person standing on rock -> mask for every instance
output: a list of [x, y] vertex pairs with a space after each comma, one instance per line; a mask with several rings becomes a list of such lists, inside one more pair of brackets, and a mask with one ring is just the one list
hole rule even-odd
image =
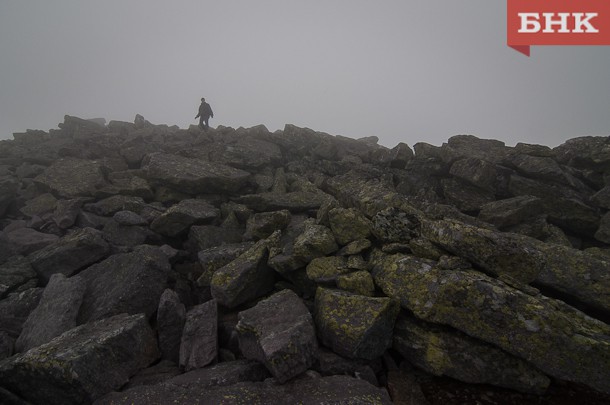
[[201, 98], [201, 104], [197, 115], [195, 118], [200, 118], [199, 127], [204, 130], [207, 130], [209, 127], [208, 121], [211, 116], [211, 118], [215, 117], [209, 104], [205, 102], [205, 98]]

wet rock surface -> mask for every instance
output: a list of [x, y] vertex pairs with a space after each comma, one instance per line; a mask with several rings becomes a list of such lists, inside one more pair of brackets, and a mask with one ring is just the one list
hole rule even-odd
[[604, 404], [610, 402], [610, 162], [607, 137], [577, 137], [556, 148], [525, 144], [510, 147], [499, 141], [458, 134], [440, 146], [401, 143], [391, 150], [377, 144], [376, 136], [356, 140], [290, 125], [271, 134], [265, 127], [200, 129], [154, 125], [137, 115], [135, 123], [90, 121], [67, 115], [58, 130], [17, 133], [14, 141], [0, 142], [0, 402], [33, 404], [302, 403], [532, 404], [571, 403]]

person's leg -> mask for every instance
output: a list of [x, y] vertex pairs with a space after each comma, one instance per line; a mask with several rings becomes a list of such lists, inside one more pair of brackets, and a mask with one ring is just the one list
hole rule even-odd
[[205, 129], [208, 129], [209, 128], [209, 124], [208, 123], [209, 117], [206, 117], [205, 120]]
[[204, 118], [202, 115], [200, 118], [199, 124], [199, 128], [204, 129], [205, 129], [204, 124]]

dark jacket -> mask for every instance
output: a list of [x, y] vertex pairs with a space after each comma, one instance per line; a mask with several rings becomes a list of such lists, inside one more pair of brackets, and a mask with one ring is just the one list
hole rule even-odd
[[199, 108], [199, 110], [198, 115], [194, 118], [203, 117], [213, 117], [213, 113], [211, 108], [209, 104], [205, 102], [202, 102]]

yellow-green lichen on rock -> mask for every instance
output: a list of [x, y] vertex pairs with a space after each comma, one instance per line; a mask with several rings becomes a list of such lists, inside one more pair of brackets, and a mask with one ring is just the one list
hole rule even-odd
[[356, 240], [369, 238], [371, 232], [372, 224], [370, 220], [364, 216], [361, 212], [353, 208], [334, 208], [329, 211], [329, 221], [330, 227], [337, 241], [341, 245], [346, 245], [351, 242]]
[[338, 276], [350, 272], [350, 270], [347, 266], [347, 260], [345, 257], [335, 256], [330, 256], [326, 257], [319, 257], [312, 260], [306, 267], [307, 277], [311, 280], [320, 283], [326, 283], [335, 281]]
[[320, 287], [316, 291], [315, 304], [315, 321], [319, 337], [323, 344], [339, 355], [350, 358], [359, 358], [371, 360], [382, 355], [391, 343], [393, 327], [399, 311], [399, 306], [397, 302], [387, 297], [370, 297], [354, 294], [344, 291], [328, 289]]
[[274, 280], [274, 276], [273, 271], [267, 265], [267, 260], [269, 253], [269, 240], [261, 240], [237, 258], [228, 264], [214, 272], [210, 283], [212, 296], [223, 306], [231, 308], [258, 297], [262, 296], [273, 288]]
[[549, 378], [523, 360], [511, 355], [492, 345], [472, 338], [456, 330], [418, 320], [403, 313], [397, 320], [394, 333], [393, 347], [412, 364], [430, 373], [438, 376], [445, 375], [468, 383], [489, 384], [529, 393], [541, 394], [545, 391], [550, 382]]
[[378, 287], [388, 296], [400, 300], [402, 306], [413, 312], [416, 317], [427, 321], [451, 326], [475, 338], [491, 343], [516, 356], [524, 359], [548, 375], [556, 378], [585, 384], [604, 392], [610, 392], [610, 380], [607, 375], [610, 368], [610, 326], [590, 317], [560, 301], [541, 296], [532, 296], [503, 282], [471, 270], [444, 271], [436, 268], [428, 261], [406, 255], [386, 255], [377, 251], [371, 258], [373, 269], [372, 274]]
[[357, 271], [355, 272], [338, 276], [336, 280], [337, 287], [343, 290], [353, 293], [365, 296], [373, 296], [375, 291], [375, 287], [373, 279], [369, 272], [365, 271]]

